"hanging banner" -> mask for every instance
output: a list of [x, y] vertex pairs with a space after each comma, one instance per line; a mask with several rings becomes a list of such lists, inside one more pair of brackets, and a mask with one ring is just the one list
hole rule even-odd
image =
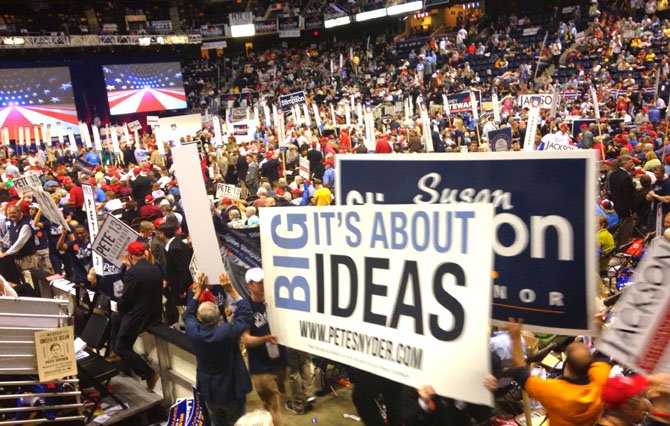
[[306, 30], [310, 30], [314, 29], [323, 28], [324, 24], [324, 22], [323, 15], [309, 15], [304, 17], [304, 27]]
[[68, 128], [67, 132], [68, 138], [68, 140], [70, 144], [70, 151], [75, 155], [79, 154], [78, 153], [78, 148], [75, 136], [73, 132], [72, 128]]
[[306, 103], [306, 99], [305, 95], [303, 91], [298, 91], [300, 92], [295, 92], [287, 95], [279, 96], [279, 108], [285, 111], [291, 110], [292, 106]]
[[80, 136], [84, 142], [87, 149], [93, 148], [92, 147], [92, 141], [90, 135], [89, 129], [88, 128], [88, 124], [84, 122], [82, 122], [80, 128]]
[[[317, 106], [315, 102], [312, 102], [312, 110], [315, 120], [315, 121], [318, 131], [321, 131], [322, 127], [321, 119], [318, 106]], [[332, 104], [331, 105], [331, 111], [333, 114], [333, 118], [334, 116], [334, 110]], [[333, 121], [333, 127], [336, 124], [334, 120]]]
[[56, 136], [61, 147], [65, 146], [64, 145], [63, 130], [60, 122], [57, 122], [56, 125], [55, 130]]
[[439, 395], [478, 404], [492, 405], [492, 394], [482, 386], [453, 386], [454, 383], [477, 383], [489, 372], [488, 323], [489, 305], [480, 302], [491, 297], [493, 207], [489, 204], [423, 206], [387, 205], [325, 207], [317, 212], [308, 207], [261, 209], [261, 240], [268, 321], [279, 341], [290, 347], [346, 364], [413, 387], [430, 383]]
[[591, 332], [596, 284], [595, 234], [595, 186], [584, 182], [596, 182], [595, 151], [581, 150], [577, 152], [551, 152], [475, 153], [452, 156], [417, 154], [409, 156], [385, 155], [366, 156], [341, 154], [336, 157], [337, 204], [418, 204], [490, 202], [494, 204], [497, 213], [494, 219], [495, 280], [493, 290], [493, 319], [503, 321], [511, 317], [523, 319], [531, 329], [558, 334], [577, 335]]
[[623, 365], [641, 374], [670, 373], [670, 359], [668, 350], [670, 346], [670, 335], [667, 331], [670, 324], [670, 265], [667, 261], [670, 257], [670, 242], [662, 236], [653, 240], [647, 252], [635, 271], [632, 284], [628, 286], [612, 309], [612, 319], [609, 325], [603, 329], [597, 342], [598, 349]]
[[498, 129], [491, 131], [489, 131], [487, 137], [488, 137], [489, 145], [492, 151], [499, 152], [511, 151], [512, 139], [512, 131], [510, 127], [506, 127], [504, 128]]
[[279, 31], [294, 30], [300, 30], [299, 20], [300, 22], [299, 16], [286, 16], [277, 18], [277, 25]]
[[[89, 234], [91, 240], [94, 240], [98, 232], [98, 219], [93, 189], [94, 188], [90, 185], [83, 184], [82, 187], [84, 195], [84, 211], [86, 212]], [[93, 266], [97, 275], [101, 276], [104, 274], [103, 265], [103, 259], [99, 254], [94, 252], [92, 255]]]
[[5, 126], [6, 127], [2, 127], [2, 129], [0, 131], [2, 138], [2, 145], [5, 146], [9, 146], [10, 144], [9, 129]]
[[[30, 128], [29, 126], [25, 126], [24, 129], [24, 146], [28, 147], [31, 143], [31, 135]], [[72, 133], [72, 131], [73, 130], [69, 129], [68, 134]], [[73, 136], [71, 140], [74, 139]]]
[[552, 104], [550, 110], [550, 118], [553, 119], [556, 117], [558, 108], [560, 104], [561, 99], [560, 92], [557, 85], [556, 87], [555, 85], [552, 95]]
[[255, 29], [256, 33], [262, 33], [277, 32], [277, 19], [270, 19], [268, 20], [258, 20], [254, 22]]

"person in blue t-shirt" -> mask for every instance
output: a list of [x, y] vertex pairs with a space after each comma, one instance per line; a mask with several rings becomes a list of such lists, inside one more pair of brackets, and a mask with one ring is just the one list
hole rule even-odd
[[50, 261], [49, 250], [49, 240], [47, 232], [43, 223], [40, 221], [42, 213], [38, 204], [34, 203], [30, 205], [29, 213], [32, 219], [31, 222], [35, 237], [36, 251], [35, 258], [36, 256], [36, 267], [43, 270], [53, 273], [54, 271]]
[[287, 372], [286, 349], [278, 344], [277, 337], [271, 334], [270, 328], [267, 317], [264, 293], [263, 271], [259, 268], [252, 268], [246, 272], [245, 278], [250, 294], [249, 302], [253, 313], [254, 320], [249, 329], [243, 333], [241, 339], [248, 351], [249, 369], [254, 387], [266, 410], [270, 412], [275, 426], [284, 426], [280, 410], [280, 393], [286, 393], [285, 384]]
[[90, 288], [90, 283], [87, 278], [88, 272], [92, 266], [92, 250], [88, 232], [84, 226], [79, 225], [74, 228], [75, 239], [70, 241], [65, 241], [67, 232], [67, 228], [63, 230], [57, 244], [58, 250], [65, 251], [66, 256], [70, 257], [72, 269], [73, 280], [77, 283], [83, 283]]
[[93, 148], [89, 148], [84, 160], [90, 165], [92, 166], [96, 166], [100, 165], [100, 159], [98, 155], [94, 150]]

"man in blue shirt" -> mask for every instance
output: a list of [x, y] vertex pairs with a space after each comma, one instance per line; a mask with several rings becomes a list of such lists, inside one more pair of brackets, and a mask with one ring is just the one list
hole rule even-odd
[[333, 161], [329, 159], [324, 163], [325, 167], [325, 171], [322, 180], [324, 185], [327, 185], [332, 192], [335, 188], [335, 171], [333, 167]]
[[85, 156], [85, 160], [88, 164], [92, 166], [96, 166], [100, 165], [100, 160], [98, 155], [94, 150], [93, 148], [89, 148], [87, 153]]

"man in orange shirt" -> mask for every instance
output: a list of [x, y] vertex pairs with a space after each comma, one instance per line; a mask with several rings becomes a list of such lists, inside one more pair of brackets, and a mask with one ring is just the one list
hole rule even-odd
[[610, 363], [593, 359], [587, 347], [581, 343], [571, 343], [566, 350], [567, 357], [565, 361], [564, 375], [556, 379], [543, 379], [531, 375], [524, 358], [521, 340], [521, 322], [510, 320], [508, 330], [513, 343], [512, 354], [513, 373], [516, 381], [520, 384], [530, 397], [539, 401], [546, 410], [551, 426], [593, 426], [598, 420], [602, 414], [602, 389], [608, 378], [611, 368]]

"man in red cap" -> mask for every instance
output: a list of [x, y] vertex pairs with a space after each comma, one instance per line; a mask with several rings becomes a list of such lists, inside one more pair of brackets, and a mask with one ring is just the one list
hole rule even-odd
[[141, 216], [145, 218], [149, 218], [156, 215], [160, 214], [160, 207], [153, 204], [154, 198], [151, 194], [147, 194], [144, 199], [144, 205], [140, 207], [139, 211]]
[[593, 147], [594, 143], [594, 136], [588, 125], [585, 123], [580, 126], [581, 132], [581, 144], [582, 148], [589, 149]]
[[123, 293], [118, 302], [118, 310], [121, 318], [116, 340], [115, 352], [125, 363], [130, 369], [147, 382], [147, 389], [152, 391], [160, 375], [148, 365], [144, 359], [133, 351], [133, 345], [140, 333], [161, 320], [163, 278], [162, 269], [148, 260], [148, 251], [143, 243], [134, 240], [127, 248], [128, 256], [122, 259], [124, 264], [122, 280], [123, 284]]
[[650, 401], [644, 396], [651, 380], [639, 375], [634, 375], [629, 377], [619, 376], [609, 378], [605, 384], [602, 391], [602, 400], [605, 407], [605, 413], [595, 426], [632, 426], [641, 423], [652, 408]]

